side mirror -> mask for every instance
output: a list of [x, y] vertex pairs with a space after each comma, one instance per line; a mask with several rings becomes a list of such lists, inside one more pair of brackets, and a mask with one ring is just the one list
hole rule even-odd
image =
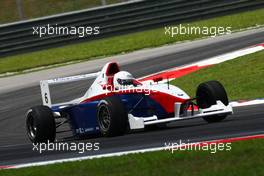
[[153, 81], [156, 82], [162, 81], [164, 79], [161, 77], [156, 77], [158, 78], [154, 78]]

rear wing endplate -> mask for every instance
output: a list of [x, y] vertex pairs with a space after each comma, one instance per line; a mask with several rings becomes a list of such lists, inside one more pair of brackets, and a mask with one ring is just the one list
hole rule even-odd
[[42, 98], [43, 105], [50, 107], [52, 106], [52, 103], [50, 94], [49, 85], [61, 84], [66, 83], [72, 82], [89, 79], [95, 78], [102, 72], [95, 72], [97, 73], [92, 73], [80, 75], [65, 77], [61, 78], [57, 78], [53, 79], [40, 81], [41, 94]]

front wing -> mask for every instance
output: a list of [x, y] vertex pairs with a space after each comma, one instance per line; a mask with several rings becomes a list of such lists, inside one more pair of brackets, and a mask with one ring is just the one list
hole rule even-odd
[[131, 114], [128, 114], [130, 129], [143, 129], [145, 126], [150, 125], [156, 124], [165, 123], [176, 121], [186, 120], [190, 119], [206, 117], [206, 116], [221, 115], [226, 115], [231, 114], [233, 113], [233, 109], [231, 105], [229, 103], [227, 106], [222, 103], [221, 101], [217, 101], [216, 104], [211, 106], [211, 107], [204, 109], [199, 109], [198, 112], [192, 115], [182, 116], [180, 116], [180, 111], [181, 103], [175, 103], [174, 106], [174, 113], [175, 117], [163, 119], [157, 119], [159, 118], [155, 115], [150, 117], [136, 117]]

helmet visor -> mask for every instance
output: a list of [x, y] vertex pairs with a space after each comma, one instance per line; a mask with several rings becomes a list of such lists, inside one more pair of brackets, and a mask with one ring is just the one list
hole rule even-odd
[[134, 79], [117, 79], [118, 84], [126, 86], [127, 85], [133, 85], [134, 83]]

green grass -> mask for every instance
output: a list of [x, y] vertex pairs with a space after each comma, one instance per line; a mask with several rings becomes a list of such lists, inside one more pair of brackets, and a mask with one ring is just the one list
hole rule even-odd
[[94, 175], [98, 176], [105, 175], [122, 175], [126, 176], [145, 175], [143, 176], [151, 175], [155, 176], [170, 175], [193, 176], [207, 176], [211, 175], [218, 176], [229, 176], [238, 175], [242, 176], [255, 175], [264, 175], [264, 171], [263, 167], [264, 163], [264, 141], [260, 139], [237, 142], [231, 144], [231, 150], [227, 151], [217, 151], [214, 155], [208, 151], [177, 151], [172, 154], [168, 151], [163, 151], [138, 154], [131, 154], [124, 156], [89, 160], [73, 162], [36, 167], [0, 171], [1, 176], [21, 175], [34, 176], [32, 175], [44, 176], [48, 175], [50, 176], [79, 175]]
[[[25, 18], [28, 19], [44, 16], [56, 14], [70, 11], [79, 10], [93, 7], [102, 5], [101, 4], [101, 0], [55, 0], [57, 1], [51, 0], [22, 0], [23, 4], [24, 14]], [[2, 0], [1, 2], [0, 0], [0, 5], [1, 9], [9, 9], [7, 10], [0, 10], [0, 24], [2, 23], [6, 23], [10, 22], [17, 21], [19, 20], [19, 16], [17, 12], [17, 9], [16, 0]], [[117, 3], [118, 2], [123, 2], [120, 0], [106, 0], [107, 4]]]
[[198, 85], [202, 82], [210, 80], [218, 80], [223, 84], [227, 91], [228, 95], [231, 100], [262, 98], [264, 97], [264, 88], [263, 90], [264, 82], [264, 50], [256, 53], [244, 56], [233, 60], [227, 61], [217, 65], [202, 69], [188, 75], [179, 78], [172, 81], [172, 84], [176, 85], [180, 87], [187, 92], [190, 96], [195, 96], [195, 92]]
[[[202, 35], [179, 35], [176, 37], [170, 37], [164, 34], [164, 28], [126, 35], [105, 39], [89, 42], [57, 48], [41, 51], [20, 55], [16, 56], [8, 57], [4, 59], [0, 59], [0, 73], [13, 72], [21, 71], [27, 69], [61, 63], [72, 61], [88, 60], [91, 59], [100, 58], [120, 53], [128, 52], [144, 48], [161, 46], [162, 45], [177, 42], [179, 41], [192, 40], [203, 37]], [[259, 25], [264, 24], [264, 9], [253, 11], [239, 14], [220, 17], [215, 18], [201, 21], [189, 24], [192, 26], [206, 26], [208, 27], [213, 26], [232, 27], [232, 30], [236, 30]]]

